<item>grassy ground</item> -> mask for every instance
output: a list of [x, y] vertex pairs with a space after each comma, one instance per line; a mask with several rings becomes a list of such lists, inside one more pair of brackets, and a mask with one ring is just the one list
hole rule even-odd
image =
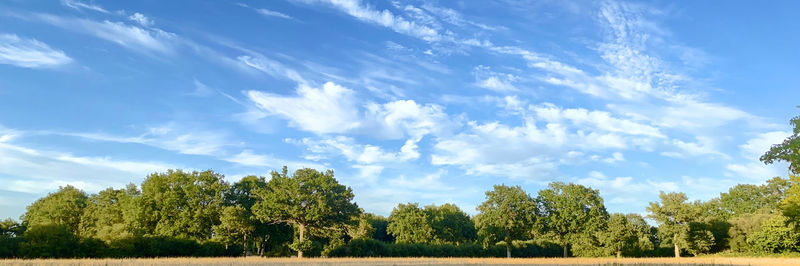
[[625, 258], [621, 259], [605, 258], [566, 258], [505, 259], [499, 258], [337, 258], [333, 259], [317, 258], [304, 259], [286, 258], [266, 258], [250, 257], [248, 258], [172, 258], [150, 259], [87, 259], [31, 260], [0, 260], [0, 265], [156, 265], [310, 265], [412, 265], [800, 265], [800, 258], [753, 258], [731, 257], [674, 258]]

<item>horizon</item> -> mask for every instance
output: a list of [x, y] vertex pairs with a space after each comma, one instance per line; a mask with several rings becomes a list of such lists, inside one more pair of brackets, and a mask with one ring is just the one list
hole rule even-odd
[[609, 212], [644, 213], [646, 204], [658, 200], [659, 191], [686, 193], [691, 200], [709, 200], [737, 184], [761, 184], [774, 176], [788, 177], [787, 163], [763, 164], [758, 157], [791, 134], [789, 119], [799, 114], [798, 66], [800, 41], [793, 32], [800, 24], [792, 15], [800, 2], [775, 2], [755, 8], [743, 2], [711, 3], [541, 1], [537, 2], [314, 1], [232, 2], [129, 2], [64, 0], [60, 1], [11, 1], [0, 4], [0, 111], [0, 209], [0, 218], [19, 218], [31, 202], [69, 184], [90, 193], [131, 183], [139, 185], [148, 174], [173, 169], [216, 171], [232, 183], [247, 175], [266, 175], [286, 164], [291, 171], [300, 168], [333, 169], [338, 182], [354, 189], [355, 202], [367, 212], [387, 216], [398, 203], [417, 202], [422, 205], [453, 203], [472, 216], [493, 184], [519, 185], [532, 195], [554, 181], [580, 184], [599, 190]]

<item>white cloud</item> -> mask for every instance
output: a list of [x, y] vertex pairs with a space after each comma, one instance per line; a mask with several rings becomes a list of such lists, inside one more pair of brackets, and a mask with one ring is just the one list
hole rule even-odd
[[512, 84], [519, 79], [517, 76], [510, 74], [505, 74], [491, 71], [489, 67], [483, 66], [482, 65], [475, 68], [473, 72], [475, 76], [476, 82], [476, 86], [499, 92], [513, 92], [520, 90]]
[[154, 21], [146, 16], [140, 13], [137, 12], [127, 18], [130, 20], [136, 22], [141, 25], [147, 27], [151, 27], [154, 23]]
[[108, 11], [101, 7], [97, 5], [81, 2], [83, 1], [73, 0], [62, 0], [61, 3], [65, 6], [78, 10], [82, 9], [86, 9], [95, 11], [103, 13], [109, 13]]
[[0, 34], [0, 64], [6, 64], [28, 68], [51, 68], [60, 66], [71, 63], [72, 59], [61, 50], [53, 49], [48, 45], [35, 39], [21, 38], [14, 34]]
[[31, 19], [36, 19], [67, 30], [76, 31], [91, 35], [119, 45], [137, 52], [145, 53], [149, 53], [153, 52], [165, 54], [170, 54], [174, 52], [176, 47], [180, 42], [179, 38], [175, 34], [155, 28], [142, 28], [120, 22], [114, 22], [106, 20], [101, 22], [86, 19], [63, 17], [46, 14], [30, 14]]
[[238, 61], [245, 66], [262, 72], [277, 78], [287, 78], [301, 84], [307, 84], [307, 81], [295, 71], [274, 60], [268, 58], [262, 55], [256, 55], [252, 56], [244, 55], [237, 57]]
[[741, 155], [744, 161], [737, 163], [731, 163], [726, 166], [727, 172], [724, 174], [729, 177], [741, 177], [753, 181], [763, 181], [769, 178], [777, 176], [788, 176], [788, 165], [784, 162], [778, 162], [774, 164], [767, 165], [760, 161], [760, 156], [764, 154], [772, 145], [782, 143], [782, 141], [793, 133], [785, 131], [773, 131], [771, 132], [761, 133], [739, 146], [741, 151]]
[[260, 14], [269, 17], [276, 17], [286, 19], [292, 19], [292, 17], [283, 13], [267, 9], [263, 8], [254, 9]]
[[712, 155], [729, 160], [730, 156], [717, 150], [717, 142], [714, 138], [703, 136], [696, 136], [696, 142], [685, 142], [681, 140], [675, 139], [672, 140], [672, 146], [678, 149], [678, 151], [666, 151], [661, 153], [662, 155], [672, 157], [681, 158], [685, 158], [688, 156], [695, 156]]
[[394, 14], [388, 10], [377, 10], [362, 3], [358, 0], [325, 0], [320, 2], [325, 2], [360, 20], [383, 26], [391, 29], [399, 33], [415, 37], [420, 38], [426, 41], [437, 41], [443, 38], [436, 30], [428, 26], [419, 24], [414, 21], [410, 21]]
[[753, 138], [747, 141], [746, 143], [739, 146], [742, 152], [742, 156], [749, 159], [757, 159], [771, 148], [771, 146], [777, 144], [781, 144], [787, 138], [793, 134], [787, 131], [773, 131], [760, 134]]
[[420, 178], [408, 178], [404, 176], [400, 176], [396, 178], [387, 180], [387, 184], [391, 187], [407, 189], [418, 190], [450, 190], [454, 189], [454, 188], [443, 183], [440, 180], [441, 176], [446, 172], [443, 170], [439, 170], [438, 172], [431, 174], [426, 175]]
[[78, 156], [64, 152], [39, 150], [7, 143], [0, 143], [0, 173], [3, 177], [3, 182], [8, 185], [4, 186], [3, 190], [34, 193], [41, 193], [56, 188], [61, 185], [70, 184], [89, 190], [95, 191], [108, 186], [120, 186], [135, 179], [144, 178], [147, 174], [177, 167], [166, 163], [120, 160], [107, 157]]
[[123, 143], [134, 143], [152, 146], [158, 148], [178, 152], [182, 154], [201, 155], [220, 155], [224, 146], [237, 146], [228, 139], [227, 135], [221, 132], [198, 130], [183, 130], [182, 127], [175, 124], [168, 124], [161, 126], [148, 128], [147, 132], [135, 137], [113, 135], [98, 133], [77, 133], [47, 132], [51, 134], [72, 136], [79, 137], [91, 140], [116, 142]]
[[324, 84], [322, 88], [313, 88], [303, 84], [299, 85], [297, 89], [297, 96], [285, 96], [255, 91], [248, 91], [247, 95], [259, 108], [273, 115], [277, 115], [287, 118], [293, 126], [303, 130], [320, 134], [345, 132], [360, 126], [359, 114], [357, 109], [353, 91], [333, 83], [329, 82]]
[[250, 150], [243, 150], [243, 151], [233, 156], [223, 159], [226, 161], [245, 166], [268, 167], [277, 170], [284, 166], [286, 166], [291, 169], [312, 168], [320, 170], [328, 168], [320, 164], [311, 162], [291, 161], [277, 158], [271, 155], [261, 154], [256, 153]]
[[306, 146], [307, 150], [317, 155], [331, 154], [344, 156], [348, 161], [352, 161], [363, 165], [384, 164], [401, 163], [406, 161], [418, 159], [421, 155], [418, 151], [417, 141], [410, 139], [405, 142], [398, 152], [388, 152], [378, 146], [366, 144], [366, 145], [356, 144], [354, 139], [342, 136], [339, 137], [314, 140], [307, 138], [303, 139], [299, 142]]

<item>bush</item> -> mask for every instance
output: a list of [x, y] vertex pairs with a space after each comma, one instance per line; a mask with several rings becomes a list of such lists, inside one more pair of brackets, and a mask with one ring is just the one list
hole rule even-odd
[[77, 257], [79, 249], [75, 249], [81, 244], [69, 228], [63, 225], [57, 225], [49, 224], [47, 225], [41, 225], [30, 228], [24, 233], [25, 241], [20, 243], [19, 250], [20, 256], [26, 258], [70, 258]]
[[[408, 244], [386, 243], [371, 239], [358, 239], [351, 241], [345, 245], [333, 250], [329, 254], [330, 257], [504, 257], [506, 252], [504, 247], [498, 246], [492, 246], [488, 248], [484, 248], [478, 244], [467, 243], [459, 245], [443, 244]], [[538, 245], [529, 245], [523, 248], [516, 248], [512, 250], [512, 254], [516, 257], [554, 257], [560, 255], [560, 247], [549, 243]]]

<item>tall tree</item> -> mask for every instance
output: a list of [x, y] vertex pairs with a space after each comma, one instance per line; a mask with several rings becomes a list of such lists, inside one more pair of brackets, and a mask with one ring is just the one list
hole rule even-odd
[[311, 246], [310, 242], [305, 238], [306, 229], [340, 228], [354, 217], [359, 215], [360, 210], [356, 204], [352, 202], [354, 196], [351, 188], [339, 184], [334, 177], [333, 171], [329, 170], [323, 173], [316, 170], [307, 168], [297, 170], [290, 178], [286, 166], [281, 173], [272, 172], [272, 178], [265, 189], [257, 190], [255, 194], [257, 201], [253, 207], [253, 211], [257, 218], [265, 222], [290, 224], [297, 227], [299, 237], [292, 246], [298, 253], [298, 257], [302, 258], [303, 252], [308, 250]]
[[532, 238], [532, 231], [534, 227], [534, 223], [538, 217], [537, 204], [521, 187], [515, 186], [495, 185], [492, 191], [485, 192], [486, 200], [476, 208], [480, 212], [474, 218], [479, 237], [483, 240], [484, 245], [501, 245], [506, 247], [507, 258], [511, 258], [511, 249], [514, 244], [520, 245]]
[[93, 194], [88, 198], [87, 205], [81, 218], [80, 226], [80, 235], [84, 237], [91, 237], [103, 240], [109, 242], [113, 240], [132, 236], [136, 234], [138, 230], [135, 213], [127, 210], [137, 209], [135, 200], [140, 193], [134, 184], [129, 184], [127, 188], [118, 190], [111, 188], [101, 191], [97, 194]]
[[781, 143], [773, 145], [765, 154], [760, 157], [760, 160], [766, 164], [771, 164], [775, 162], [782, 161], [789, 163], [789, 171], [793, 174], [797, 175], [800, 174], [800, 116], [796, 116], [790, 120], [790, 124], [793, 128], [793, 133]]
[[603, 229], [608, 218], [608, 214], [603, 204], [603, 200], [598, 191], [584, 186], [570, 183], [552, 182], [548, 188], [540, 191], [537, 200], [541, 206], [543, 216], [542, 223], [547, 234], [558, 244], [562, 245], [564, 258], [569, 255], [569, 246], [581, 237], [590, 235]]
[[389, 222], [387, 229], [387, 232], [393, 235], [397, 243], [431, 243], [434, 239], [434, 232], [428, 220], [428, 217], [425, 211], [416, 203], [401, 204], [395, 207], [388, 218]]
[[25, 223], [31, 228], [39, 226], [52, 224], [57, 225], [63, 225], [74, 234], [78, 234], [80, 221], [83, 211], [87, 204], [88, 197], [86, 193], [70, 185], [64, 187], [60, 187], [59, 190], [35, 201], [34, 203], [27, 207], [27, 211], [23, 218]]
[[200, 172], [196, 171], [190, 172], [179, 170], [169, 170], [164, 173], [156, 173], [149, 175], [142, 185], [142, 191], [138, 203], [141, 207], [139, 215], [146, 230], [156, 235], [175, 237], [185, 237], [198, 240], [207, 240], [213, 236], [212, 227], [220, 222], [220, 214], [225, 202], [224, 194], [228, 189], [228, 185], [224, 180], [222, 175], [209, 170]]
[[728, 192], [721, 193], [719, 199], [720, 203], [720, 207], [724, 215], [723, 220], [727, 220], [728, 218], [744, 214], [754, 213], [762, 209], [766, 209], [766, 211], [770, 211], [778, 209], [781, 201], [785, 196], [791, 184], [789, 180], [779, 177], [770, 178], [764, 185], [739, 184], [729, 189]]
[[653, 249], [651, 228], [641, 216], [637, 214], [627, 214], [615, 213], [610, 216], [607, 230], [602, 233], [603, 241], [606, 246], [612, 249], [618, 258], [622, 256], [624, 252], [632, 252], [636, 250], [640, 251]]
[[477, 237], [474, 223], [470, 217], [454, 204], [447, 203], [440, 206], [432, 205], [427, 206], [423, 209], [427, 215], [429, 223], [433, 230], [434, 237], [438, 243], [459, 244], [474, 240]]
[[251, 235], [255, 228], [252, 221], [252, 217], [246, 209], [240, 205], [236, 205], [234, 206], [227, 206], [222, 209], [220, 220], [220, 224], [214, 226], [215, 237], [222, 238], [225, 243], [227, 248], [229, 243], [233, 243], [240, 238], [242, 239], [243, 249], [244, 254], [246, 257], [248, 250], [247, 244], [248, 242], [248, 236]]
[[[665, 242], [673, 244], [675, 257], [680, 257], [680, 253], [682, 249], [686, 249], [690, 247], [690, 242], [694, 237], [700, 241], [705, 240], [704, 238], [696, 237], [692, 233], [691, 223], [695, 223], [700, 218], [699, 207], [699, 202], [692, 203], [687, 202], [688, 198], [684, 193], [675, 193], [677, 192], [665, 193], [662, 191], [659, 196], [660, 198], [660, 203], [656, 202], [651, 202], [647, 208], [649, 213], [648, 217], [656, 220], [659, 225], [659, 233], [662, 235]], [[705, 236], [705, 232], [695, 230], [694, 233], [701, 233]]]

